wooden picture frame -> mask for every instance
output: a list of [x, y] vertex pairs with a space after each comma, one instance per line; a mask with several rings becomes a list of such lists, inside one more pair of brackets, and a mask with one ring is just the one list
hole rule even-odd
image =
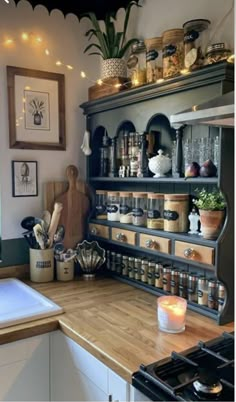
[[38, 165], [37, 161], [12, 161], [12, 197], [27, 197], [38, 196]]
[[54, 73], [11, 66], [7, 66], [8, 105], [9, 125], [9, 144], [10, 148], [44, 150], [66, 150], [65, 120], [65, 79], [63, 74]]

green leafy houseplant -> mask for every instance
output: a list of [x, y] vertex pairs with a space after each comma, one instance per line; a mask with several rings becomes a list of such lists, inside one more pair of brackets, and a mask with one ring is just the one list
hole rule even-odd
[[196, 190], [198, 199], [194, 199], [193, 202], [198, 208], [200, 210], [209, 210], [207, 211], [214, 210], [212, 211], [224, 210], [226, 206], [226, 203], [223, 195], [221, 191], [216, 188], [212, 190], [214, 191], [209, 192], [204, 188], [201, 190]]
[[105, 30], [103, 31], [100, 26], [95, 14], [92, 12], [84, 13], [80, 18], [86, 17], [92, 22], [93, 28], [89, 29], [85, 34], [89, 41], [92, 37], [96, 37], [98, 43], [91, 43], [85, 48], [84, 53], [94, 47], [99, 50], [88, 54], [93, 55], [97, 55], [101, 56], [104, 60], [112, 58], [122, 58], [128, 50], [133, 43], [137, 42], [136, 38], [131, 39], [126, 42], [126, 36], [130, 14], [131, 9], [133, 5], [139, 6], [138, 1], [131, 1], [128, 5], [125, 10], [125, 17], [122, 31], [117, 31], [116, 33], [114, 22], [116, 15], [115, 13], [107, 13], [104, 21], [105, 25]]

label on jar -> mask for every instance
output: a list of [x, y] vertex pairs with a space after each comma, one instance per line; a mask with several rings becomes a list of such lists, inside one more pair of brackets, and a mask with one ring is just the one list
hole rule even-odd
[[179, 217], [179, 216], [178, 212], [174, 211], [166, 210], [164, 210], [163, 216], [165, 217], [163, 218], [169, 221], [174, 221], [178, 219]]
[[147, 213], [148, 218], [152, 219], [156, 219], [160, 218], [160, 212], [157, 210], [148, 210]]
[[197, 31], [193, 30], [189, 31], [184, 35], [184, 43], [187, 43], [194, 42], [197, 38], [198, 40], [199, 34]]
[[117, 205], [108, 205], [107, 208], [107, 212], [110, 213], [114, 213], [118, 212], [118, 208], [119, 209]]
[[142, 208], [133, 208], [132, 213], [133, 211], [133, 216], [138, 217], [142, 217], [144, 214], [144, 212]]
[[167, 57], [171, 56], [176, 53], [176, 51], [177, 47], [173, 45], [167, 45], [169, 46], [165, 46], [163, 50], [163, 56], [164, 58]]
[[96, 214], [97, 216], [102, 215], [104, 215], [106, 212], [106, 206], [104, 205], [97, 205], [96, 208]]
[[121, 205], [120, 208], [120, 214], [127, 214], [133, 210], [127, 205]]

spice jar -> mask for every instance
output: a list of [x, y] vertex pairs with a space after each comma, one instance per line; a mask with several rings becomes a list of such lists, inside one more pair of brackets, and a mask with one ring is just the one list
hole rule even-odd
[[163, 266], [163, 290], [169, 292], [170, 292], [171, 286], [171, 268], [168, 266]]
[[164, 32], [162, 36], [163, 38], [163, 78], [169, 78], [178, 75], [184, 66], [184, 42], [183, 44], [184, 36], [184, 29], [172, 29]]
[[147, 227], [151, 229], [156, 229], [163, 230], [164, 226], [163, 212], [164, 206], [164, 196], [163, 194], [153, 193], [148, 193], [148, 197], [147, 202], [148, 206], [147, 217]]
[[116, 254], [115, 252], [111, 252], [111, 271], [115, 272], [116, 270]]
[[100, 190], [96, 190], [96, 219], [107, 219], [106, 206], [106, 201], [107, 195], [106, 191]]
[[142, 85], [146, 83], [146, 48], [145, 44], [143, 40], [138, 41], [132, 45], [131, 50], [131, 54], [127, 62], [128, 70], [129, 68], [129, 73], [133, 87], [136, 86]]
[[122, 273], [122, 257], [120, 253], [116, 253], [116, 272], [120, 274]]
[[203, 305], [207, 306], [208, 304], [208, 279], [202, 276], [198, 278], [198, 303], [199, 305]]
[[164, 194], [164, 214], [163, 212], [164, 219], [164, 231], [175, 232], [188, 232], [188, 216], [189, 194]]
[[146, 283], [148, 280], [148, 260], [146, 259], [142, 259], [141, 262], [141, 281]]
[[149, 261], [148, 266], [148, 272], [147, 276], [148, 278], [148, 284], [151, 285], [155, 285], [155, 262], [151, 261]]
[[128, 256], [122, 256], [122, 275], [123, 275], [127, 276], [128, 274]]
[[230, 49], [225, 48], [225, 44], [223, 43], [215, 43], [217, 44], [213, 44], [207, 47], [206, 56], [206, 64], [211, 64], [222, 61], [223, 60], [227, 60], [228, 58], [232, 53]]
[[195, 19], [186, 22], [183, 24], [184, 32], [184, 63], [186, 68], [191, 69], [197, 68], [203, 64], [204, 60], [205, 49], [207, 44], [206, 31], [210, 23], [210, 21], [206, 19]]
[[220, 282], [217, 283], [218, 287], [218, 292], [217, 290], [218, 298], [218, 311], [221, 312], [223, 308], [225, 300], [225, 286]]
[[155, 37], [157, 38], [152, 38], [144, 40], [146, 47], [146, 75], [147, 83], [150, 83], [155, 82], [159, 79], [161, 79], [163, 75], [162, 58], [162, 38], [160, 37]]
[[134, 279], [134, 257], [129, 257], [128, 260], [128, 274], [129, 278]]
[[111, 270], [111, 254], [110, 250], [106, 250], [106, 266], [107, 270]]
[[140, 226], [146, 226], [147, 222], [147, 204], [146, 206], [147, 199], [147, 195], [146, 193], [142, 193], [134, 192], [133, 195], [133, 207], [132, 214], [133, 216], [132, 221], [133, 225]]
[[188, 300], [192, 302], [197, 302], [198, 300], [198, 295], [197, 291], [198, 285], [198, 278], [197, 274], [193, 273], [189, 273], [188, 278]]
[[182, 271], [180, 272], [179, 281], [179, 296], [183, 298], [187, 298], [187, 294], [188, 280], [188, 272]]
[[170, 290], [172, 295], [178, 295], [179, 285], [179, 277], [180, 273], [179, 270], [175, 269], [173, 269], [172, 268], [171, 273]]
[[155, 270], [155, 287], [162, 289], [163, 287], [163, 265], [160, 263], [156, 263]]
[[120, 217], [119, 210], [120, 205], [119, 202], [119, 192], [115, 192], [113, 191], [107, 193], [107, 219], [110, 221], [119, 221]]
[[208, 307], [212, 309], [214, 309], [216, 308], [217, 294], [217, 283], [215, 279], [210, 279], [208, 283]]
[[132, 222], [132, 193], [128, 192], [120, 192], [120, 222], [123, 223], [131, 224]]
[[134, 279], [139, 280], [141, 280], [141, 259], [139, 258], [135, 258], [134, 261]]

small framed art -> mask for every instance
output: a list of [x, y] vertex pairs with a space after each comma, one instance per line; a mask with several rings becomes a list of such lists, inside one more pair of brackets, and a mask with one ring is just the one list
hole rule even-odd
[[12, 193], [13, 197], [27, 197], [38, 196], [38, 172], [37, 161], [12, 161]]

